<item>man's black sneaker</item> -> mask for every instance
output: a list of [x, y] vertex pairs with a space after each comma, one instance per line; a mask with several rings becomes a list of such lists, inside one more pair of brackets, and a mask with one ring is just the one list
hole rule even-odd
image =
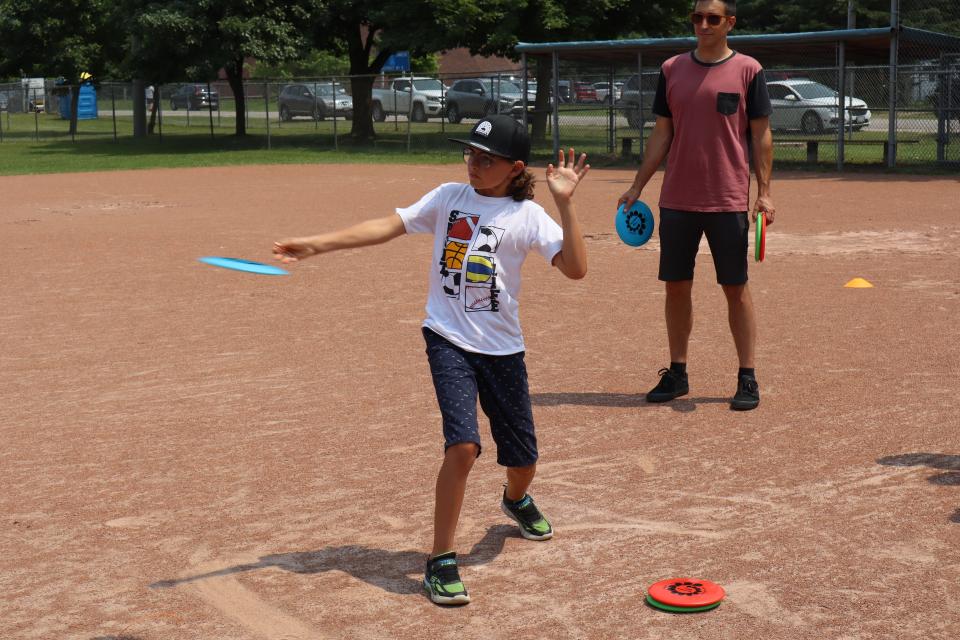
[[455, 552], [448, 552], [427, 560], [423, 584], [428, 593], [430, 598], [434, 603], [444, 605], [460, 605], [470, 603], [470, 598], [459, 576]]
[[731, 408], [735, 410], [750, 410], [756, 408], [760, 401], [759, 389], [757, 381], [753, 376], [746, 375], [739, 376], [737, 391], [731, 402]]
[[679, 374], [669, 369], [665, 368], [659, 370], [660, 380], [656, 387], [647, 393], [646, 400], [653, 403], [665, 402], [687, 394], [689, 391], [688, 378], [686, 373]]
[[544, 517], [530, 496], [526, 494], [519, 503], [507, 502], [505, 494], [500, 505], [506, 515], [518, 523], [522, 536], [527, 539], [540, 541], [552, 538], [553, 530], [548, 520]]

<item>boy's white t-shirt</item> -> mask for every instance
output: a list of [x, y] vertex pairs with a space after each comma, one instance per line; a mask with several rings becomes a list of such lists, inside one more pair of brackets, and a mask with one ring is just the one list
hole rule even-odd
[[537, 204], [530, 200], [518, 202], [509, 197], [488, 197], [480, 195], [468, 184], [445, 183], [428, 193], [410, 207], [396, 209], [404, 224], [407, 233], [433, 233], [435, 238], [424, 326], [436, 332], [457, 346], [469, 351], [493, 355], [508, 355], [525, 350], [519, 319], [519, 300], [521, 267], [529, 250], [535, 250], [550, 262], [562, 248], [563, 229]]

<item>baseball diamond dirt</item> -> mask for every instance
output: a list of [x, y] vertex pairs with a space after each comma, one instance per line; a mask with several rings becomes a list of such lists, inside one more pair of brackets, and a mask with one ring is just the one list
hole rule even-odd
[[[484, 421], [485, 450], [470, 479], [458, 536], [462, 576], [475, 601], [459, 610], [436, 607], [422, 594], [420, 579], [431, 536], [434, 479], [443, 453], [440, 423], [419, 328], [430, 274], [430, 238], [416, 236], [291, 264], [289, 277], [260, 276], [218, 269], [196, 261], [207, 254], [268, 261], [274, 239], [336, 228], [410, 204], [439, 182], [463, 180], [463, 166], [315, 165], [0, 177], [0, 638], [111, 640], [395, 638], [646, 638], [960, 638], [960, 222], [957, 178], [774, 173], [777, 220], [768, 230], [765, 262], [749, 266], [760, 326], [757, 370], [763, 401], [753, 412], [729, 411], [737, 366], [723, 298], [704, 244], [698, 266], [689, 396], [658, 406], [643, 401], [667, 355], [656, 237], [637, 250], [620, 243], [614, 229], [615, 203], [633, 176], [630, 170], [592, 170], [575, 197], [589, 247], [589, 274], [581, 281], [568, 281], [535, 254], [527, 263], [521, 310], [542, 464], [531, 491], [557, 530], [553, 541], [525, 541], [498, 509], [502, 479]], [[716, 611], [689, 615], [661, 612], [644, 604], [645, 587], [675, 575], [707, 578], [723, 586], [728, 597]], [[538, 201], [556, 215], [539, 167]], [[874, 288], [844, 288], [856, 276]], [[644, 197], [655, 205], [659, 176]]]

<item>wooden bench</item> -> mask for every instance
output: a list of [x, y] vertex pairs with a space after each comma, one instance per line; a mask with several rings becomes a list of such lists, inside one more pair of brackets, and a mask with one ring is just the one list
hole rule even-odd
[[[806, 144], [806, 157], [807, 163], [813, 165], [817, 164], [818, 160], [819, 142], [834, 145], [838, 144], [836, 138], [821, 138], [817, 139], [799, 138], [773, 137], [774, 145], [793, 145]], [[853, 138], [855, 139], [844, 139], [844, 145], [883, 145], [883, 164], [887, 163], [889, 156], [889, 144], [888, 140], [882, 139], [875, 139]], [[920, 143], [920, 139], [897, 139], [896, 145]]]

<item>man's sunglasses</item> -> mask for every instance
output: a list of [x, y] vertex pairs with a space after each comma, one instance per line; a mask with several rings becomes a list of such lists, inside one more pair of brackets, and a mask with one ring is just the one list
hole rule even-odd
[[709, 14], [704, 14], [695, 12], [690, 14], [690, 22], [694, 25], [698, 25], [705, 21], [710, 26], [718, 26], [729, 17], [725, 15]]

